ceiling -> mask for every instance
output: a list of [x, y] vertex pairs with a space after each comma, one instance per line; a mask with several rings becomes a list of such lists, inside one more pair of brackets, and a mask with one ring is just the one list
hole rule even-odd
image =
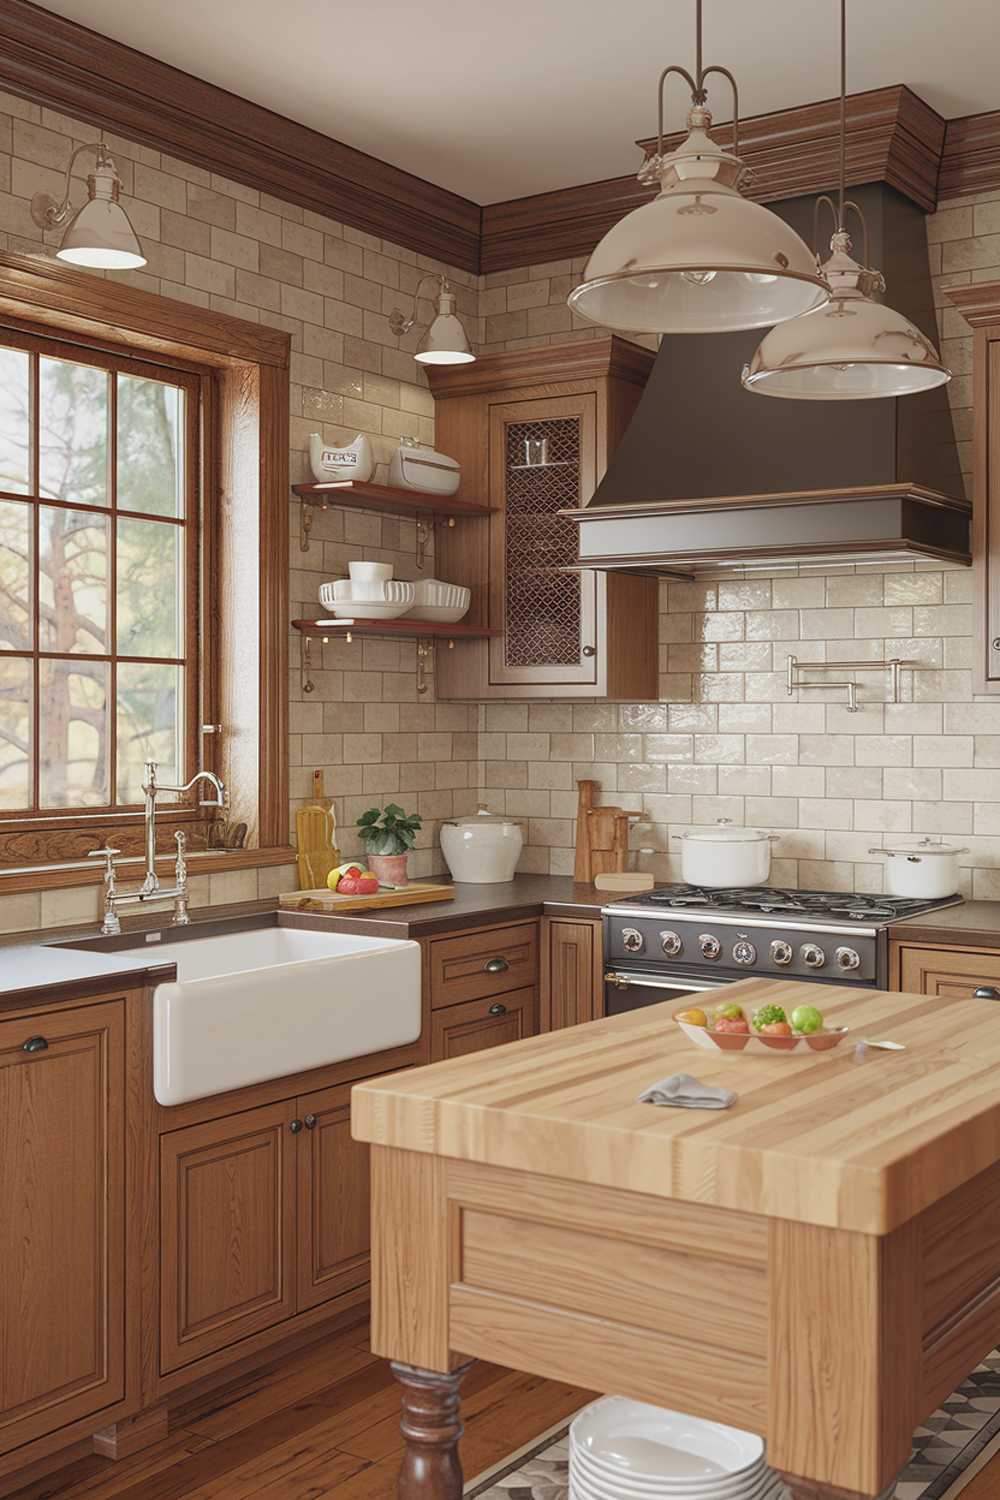
[[[638, 164], [634, 139], [655, 133], [655, 82], [660, 66], [672, 62], [694, 65], [694, 0], [633, 0], [618, 6], [603, 0], [423, 0], [417, 10], [410, 0], [339, 0], [173, 0], [162, 6], [126, 0], [45, 0], [49, 9], [482, 204], [626, 174]], [[995, 0], [853, 0], [848, 9], [850, 33], [848, 86], [851, 93], [905, 82], [946, 118], [1000, 108]], [[731, 67], [740, 83], [742, 113], [749, 116], [823, 99], [837, 94], [839, 5], [835, 1], [705, 0], [705, 59]], [[667, 120], [672, 129], [682, 124], [683, 88], [673, 81]], [[716, 119], [729, 118], [728, 101], [718, 80]]]

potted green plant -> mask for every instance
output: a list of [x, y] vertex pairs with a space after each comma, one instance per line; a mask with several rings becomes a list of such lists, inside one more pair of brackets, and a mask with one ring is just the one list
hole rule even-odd
[[367, 852], [367, 866], [382, 884], [400, 886], [408, 883], [407, 864], [408, 851], [414, 846], [416, 833], [421, 827], [421, 818], [415, 814], [408, 814], [397, 804], [391, 803], [382, 811], [377, 807], [370, 808], [356, 820], [361, 840]]

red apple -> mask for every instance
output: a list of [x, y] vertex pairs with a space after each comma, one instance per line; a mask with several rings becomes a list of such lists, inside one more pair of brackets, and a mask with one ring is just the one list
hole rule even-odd
[[348, 873], [341, 877], [337, 887], [337, 894], [348, 895], [352, 895], [359, 894], [360, 881], [358, 876]]
[[717, 1033], [749, 1034], [750, 1026], [742, 1014], [737, 1017], [722, 1017], [716, 1021], [714, 1029]]
[[376, 894], [379, 888], [379, 882], [377, 877], [370, 872], [364, 872], [356, 879], [357, 893], [361, 895], [372, 895]]

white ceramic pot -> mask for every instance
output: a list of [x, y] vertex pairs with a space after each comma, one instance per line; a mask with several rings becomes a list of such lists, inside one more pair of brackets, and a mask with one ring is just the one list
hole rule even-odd
[[370, 440], [366, 434], [359, 433], [351, 444], [340, 447], [324, 443], [320, 433], [312, 433], [309, 439], [310, 464], [316, 483], [366, 482], [370, 479], [375, 467], [374, 453]]
[[441, 844], [443, 853], [454, 880], [460, 883], [494, 883], [507, 882], [513, 878], [523, 841], [520, 825], [506, 818], [490, 814], [485, 804], [479, 804], [477, 814], [444, 822], [441, 828]]
[[901, 842], [891, 847], [869, 849], [871, 854], [884, 854], [886, 861], [885, 875], [887, 894], [906, 898], [927, 899], [938, 899], [956, 894], [959, 884], [958, 856], [969, 851], [927, 837], [919, 840]]
[[777, 836], [764, 831], [734, 826], [729, 819], [719, 819], [714, 826], [701, 829], [692, 829], [675, 836], [681, 847], [682, 880], [691, 885], [716, 888], [731, 887], [752, 887], [766, 884], [770, 873], [771, 843]]

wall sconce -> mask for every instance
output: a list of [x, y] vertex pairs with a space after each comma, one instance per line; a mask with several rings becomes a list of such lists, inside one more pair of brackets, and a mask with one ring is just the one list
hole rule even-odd
[[[67, 170], [65, 194], [61, 204], [46, 193], [35, 194], [31, 202], [32, 219], [43, 229], [56, 228], [70, 221], [57, 252], [56, 257], [78, 266], [101, 269], [134, 269], [147, 264], [141, 245], [129, 218], [119, 201], [121, 182], [105, 143], [80, 145], [72, 154]], [[71, 219], [70, 189], [72, 169], [77, 157], [85, 151], [96, 152], [96, 168], [88, 177], [88, 199]]]
[[438, 280], [439, 286], [437, 313], [423, 335], [414, 354], [414, 359], [421, 363], [447, 365], [467, 363], [475, 361], [464, 325], [455, 311], [455, 299], [446, 276], [424, 276], [418, 284], [413, 299], [413, 312], [408, 319], [398, 308], [389, 313], [389, 327], [397, 338], [409, 332], [416, 322], [416, 307], [421, 287], [429, 280]]

